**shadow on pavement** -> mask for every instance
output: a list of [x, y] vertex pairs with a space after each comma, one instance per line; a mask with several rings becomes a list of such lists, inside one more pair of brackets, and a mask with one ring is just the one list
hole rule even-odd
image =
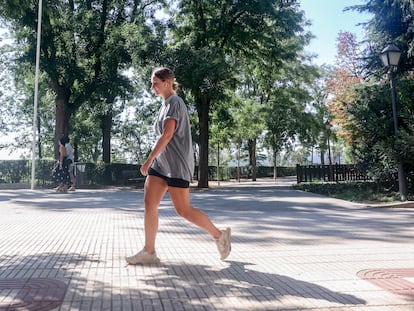
[[[220, 307], [225, 310], [227, 309], [225, 303], [226, 297], [231, 297], [246, 298], [246, 302], [248, 301], [257, 307], [262, 303], [269, 303], [274, 306], [288, 307], [288, 309], [303, 308], [303, 306], [298, 306], [292, 305], [288, 297], [293, 296], [302, 297], [308, 299], [315, 299], [315, 304], [323, 305], [322, 301], [328, 301], [330, 307], [336, 306], [353, 305], [364, 305], [365, 301], [350, 294], [335, 292], [327, 288], [314, 284], [278, 274], [266, 273], [253, 270], [246, 267], [252, 264], [246, 262], [226, 261], [231, 265], [221, 270], [214, 270], [210, 267], [201, 265], [166, 264], [162, 264], [161, 269], [167, 270], [165, 272], [155, 276], [155, 282], [166, 286], [164, 295], [169, 296], [173, 296], [182, 291], [190, 298], [202, 297], [203, 298], [222, 298]], [[247, 306], [240, 306], [240, 310], [250, 308]]]
[[[360, 240], [398, 242], [407, 242], [412, 239], [413, 217], [414, 209], [396, 209], [384, 208], [378, 209], [366, 208], [352, 203], [294, 190], [284, 185], [261, 185], [251, 186], [246, 184], [240, 187], [232, 186], [192, 192], [192, 205], [206, 212], [215, 223], [228, 225], [243, 224], [243, 235], [238, 234], [235, 230], [235, 242], [242, 243], [258, 242], [309, 245], [317, 243], [322, 239], [326, 242], [331, 238], [346, 240]], [[117, 190], [84, 190], [68, 194], [57, 194], [50, 191], [19, 191], [0, 191], [0, 202], [11, 203], [15, 210], [26, 211], [30, 209], [39, 211], [66, 212], [76, 210], [100, 211], [106, 209], [117, 212], [131, 213], [131, 217], [143, 214], [143, 190]], [[160, 206], [160, 217], [176, 217], [175, 212], [167, 194]], [[177, 231], [186, 232], [187, 222], [176, 220]], [[294, 235], [294, 240], [288, 237]], [[138, 228], [142, 224], [137, 222]]]
[[[243, 262], [229, 261], [229, 266], [223, 269], [215, 269], [210, 266], [167, 263], [159, 266], [130, 266], [126, 268], [121, 267], [109, 275], [101, 273], [105, 262], [75, 253], [64, 253], [56, 254], [48, 253], [43, 255], [22, 257], [14, 256], [2, 256], [2, 260], [10, 263], [0, 266], [0, 279], [1, 289], [5, 291], [15, 291], [14, 300], [10, 298], [0, 304], [0, 310], [12, 310], [16, 307], [23, 308], [34, 307], [38, 310], [49, 310], [65, 302], [70, 303], [72, 308], [99, 310], [103, 309], [122, 310], [122, 304], [144, 305], [149, 303], [154, 307], [159, 306], [159, 310], [163, 310], [168, 300], [171, 305], [191, 306], [194, 302], [192, 298], [196, 299], [198, 305], [203, 305], [208, 309], [213, 306], [218, 309], [227, 310], [225, 300], [232, 297], [245, 298], [256, 306], [266, 302], [275, 305], [296, 307], [289, 304], [289, 298], [286, 302], [283, 297], [294, 296], [315, 299], [316, 303], [324, 300], [339, 306], [348, 305], [363, 305], [365, 301], [349, 294], [335, 292], [321, 286], [282, 275], [260, 272], [247, 268], [251, 263]], [[87, 275], [82, 275], [80, 271], [86, 267], [90, 267]], [[214, 305], [214, 299], [220, 299], [220, 305]], [[26, 286], [16, 286], [24, 281]], [[127, 274], [132, 278], [124, 279]], [[30, 284], [32, 284], [35, 291], [31, 290]], [[43, 307], [39, 308], [38, 304], [42, 303]]]

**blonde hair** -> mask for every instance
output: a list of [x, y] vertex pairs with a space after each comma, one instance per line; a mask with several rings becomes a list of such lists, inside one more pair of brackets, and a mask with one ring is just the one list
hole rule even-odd
[[166, 67], [158, 67], [153, 70], [152, 75], [158, 78], [163, 81], [167, 80], [171, 80], [172, 82], [172, 87], [175, 92], [179, 87], [179, 83], [176, 81], [174, 72], [170, 69]]

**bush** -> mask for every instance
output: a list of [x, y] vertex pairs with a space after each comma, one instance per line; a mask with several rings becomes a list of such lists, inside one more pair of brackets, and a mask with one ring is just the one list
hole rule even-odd
[[354, 202], [367, 202], [371, 201], [376, 202], [387, 202], [398, 201], [400, 198], [399, 193], [391, 189], [384, 187], [384, 184], [377, 182], [367, 181], [365, 182], [332, 183], [313, 183], [293, 185], [292, 187], [295, 189], [319, 194]]

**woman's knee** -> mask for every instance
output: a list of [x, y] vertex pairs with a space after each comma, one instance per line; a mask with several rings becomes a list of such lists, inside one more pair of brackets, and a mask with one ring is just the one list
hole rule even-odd
[[194, 208], [190, 205], [186, 206], [175, 206], [175, 209], [178, 215], [186, 219], [190, 219], [189, 218], [192, 213], [193, 209]]

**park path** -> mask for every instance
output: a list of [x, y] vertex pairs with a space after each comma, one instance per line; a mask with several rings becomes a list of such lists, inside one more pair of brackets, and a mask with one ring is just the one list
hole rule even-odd
[[414, 209], [366, 206], [290, 189], [291, 179], [222, 183], [203, 190], [192, 189], [192, 204], [205, 211], [219, 227], [232, 227], [233, 237], [232, 252], [227, 261], [220, 261], [215, 245], [208, 235], [177, 216], [166, 196], [160, 207], [160, 228], [157, 240], [157, 251], [162, 263], [157, 266], [126, 266], [124, 258], [140, 249], [143, 242], [143, 191], [127, 189], [81, 190], [67, 194], [57, 194], [50, 190], [0, 190], [0, 310], [376, 310], [414, 310]]

